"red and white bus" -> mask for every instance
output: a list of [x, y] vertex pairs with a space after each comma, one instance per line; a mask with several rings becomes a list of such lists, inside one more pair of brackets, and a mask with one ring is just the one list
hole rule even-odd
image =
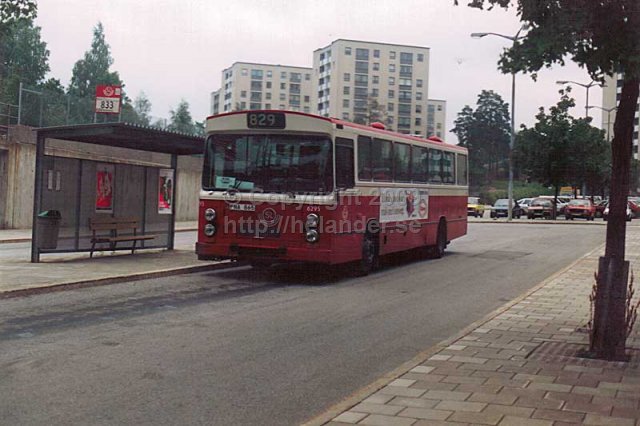
[[467, 233], [468, 166], [466, 149], [434, 140], [387, 131], [380, 122], [367, 126], [298, 112], [265, 110], [233, 112], [209, 117], [206, 124], [207, 135], [200, 197], [198, 238], [196, 252], [200, 260], [229, 259], [247, 260], [257, 267], [291, 260], [332, 265], [354, 261], [364, 275], [375, 268], [381, 255], [422, 248], [436, 257], [442, 256], [449, 241]]

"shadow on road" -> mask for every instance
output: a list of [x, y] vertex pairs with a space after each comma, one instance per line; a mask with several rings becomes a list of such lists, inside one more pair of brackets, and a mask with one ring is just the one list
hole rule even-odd
[[[281, 288], [300, 286], [328, 286], [340, 284], [350, 279], [367, 280], [367, 277], [355, 277], [356, 266], [352, 264], [333, 266], [300, 263], [275, 265], [265, 269], [255, 269], [248, 266], [196, 273], [199, 278], [185, 287], [168, 286], [164, 289], [162, 283], [152, 285], [157, 294], [150, 295], [146, 292], [144, 281], [138, 281], [135, 285], [140, 287], [140, 292], [100, 296], [90, 293], [91, 289], [81, 290], [89, 292], [81, 303], [54, 305], [48, 307], [46, 312], [20, 317], [0, 318], [0, 340], [19, 338], [76, 327], [83, 327], [108, 322], [145, 316], [169, 310], [186, 308], [223, 300], [255, 294]], [[413, 251], [382, 257], [382, 272], [424, 261], [424, 257]]]

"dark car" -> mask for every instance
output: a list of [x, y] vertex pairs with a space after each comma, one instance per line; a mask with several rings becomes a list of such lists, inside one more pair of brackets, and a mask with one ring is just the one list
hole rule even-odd
[[[498, 199], [492, 208], [490, 215], [491, 218], [508, 217], [508, 213], [509, 199]], [[512, 211], [512, 218], [519, 218], [524, 214], [522, 209], [515, 200], [513, 200]]]
[[528, 209], [527, 216], [529, 219], [533, 219], [537, 217], [548, 219], [552, 217], [555, 208], [552, 200], [544, 198], [535, 198], [531, 203]]
[[572, 220], [575, 218], [584, 218], [591, 221], [595, 219], [595, 214], [596, 210], [595, 206], [590, 199], [573, 199], [566, 205], [565, 210], [565, 218], [568, 220]]

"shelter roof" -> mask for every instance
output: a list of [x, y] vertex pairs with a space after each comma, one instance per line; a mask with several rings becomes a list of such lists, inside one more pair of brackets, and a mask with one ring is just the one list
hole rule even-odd
[[126, 148], [138, 150], [180, 155], [191, 155], [204, 153], [204, 137], [165, 130], [128, 123], [101, 123], [99, 124], [87, 124], [39, 128], [35, 130], [39, 137], [58, 139], [107, 146]]

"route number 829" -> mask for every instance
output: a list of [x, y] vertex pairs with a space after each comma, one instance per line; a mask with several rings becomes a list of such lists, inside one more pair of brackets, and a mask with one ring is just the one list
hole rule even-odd
[[247, 115], [247, 127], [252, 128], [266, 128], [285, 129], [285, 115], [282, 113], [276, 113], [248, 112]]

